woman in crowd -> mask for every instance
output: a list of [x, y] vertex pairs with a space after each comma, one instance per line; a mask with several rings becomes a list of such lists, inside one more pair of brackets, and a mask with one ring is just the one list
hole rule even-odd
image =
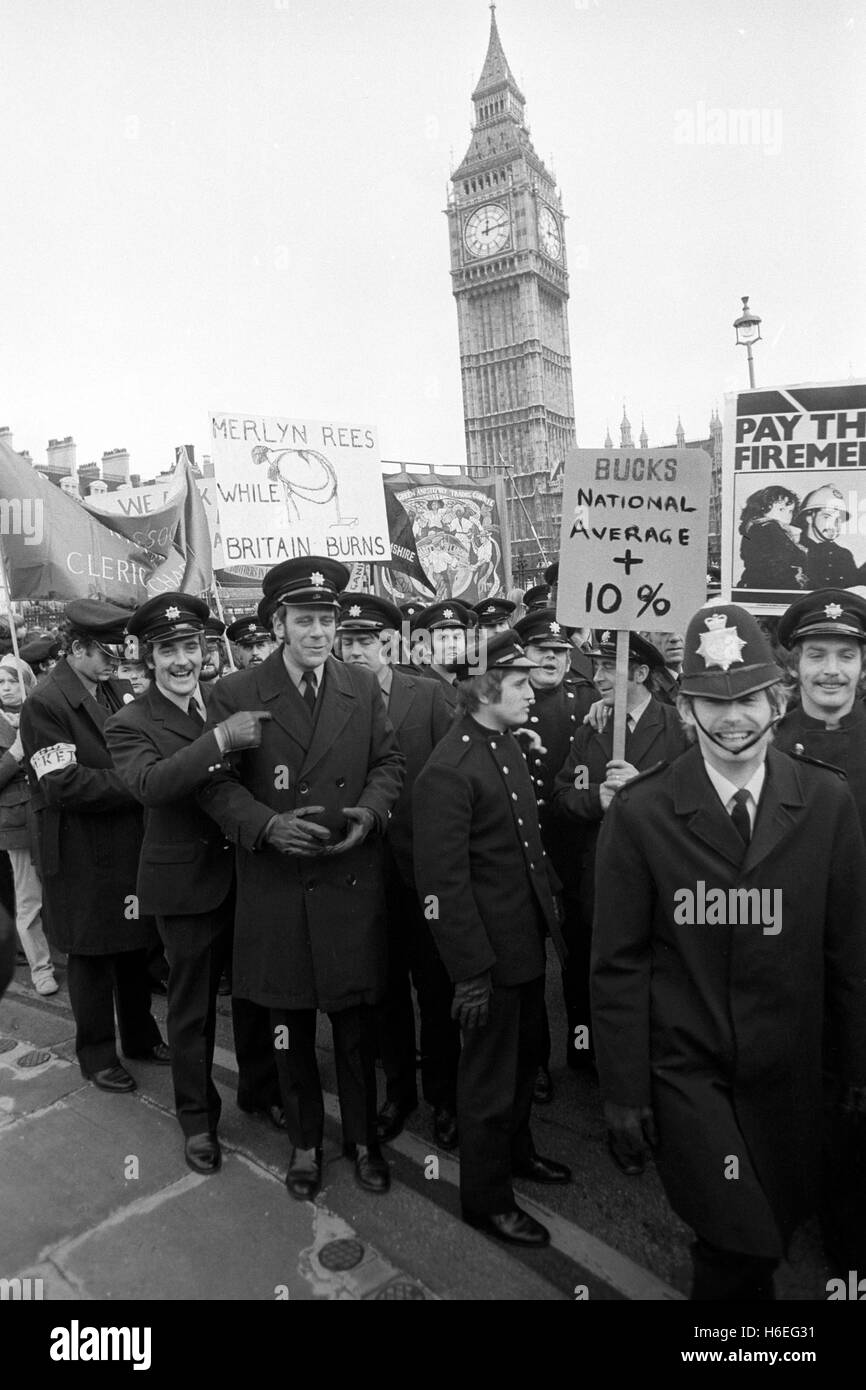
[[24, 693], [29, 694], [35, 686], [36, 679], [26, 662], [17, 660], [11, 653], [0, 657], [0, 801], [0, 850], [8, 853], [14, 881], [17, 931], [29, 966], [34, 989], [41, 995], [55, 994], [58, 988], [41, 919], [42, 895], [41, 883], [34, 863], [29, 808], [30, 795], [19, 732], [19, 721], [22, 704], [22, 681]]

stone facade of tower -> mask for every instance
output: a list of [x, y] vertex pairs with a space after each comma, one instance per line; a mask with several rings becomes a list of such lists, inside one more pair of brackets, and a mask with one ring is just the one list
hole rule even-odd
[[448, 208], [452, 285], [457, 307], [468, 472], [490, 478], [492, 468], [504, 468], [509, 502], [509, 532], [516, 551], [543, 567], [527, 512], [549, 559], [558, 554], [562, 462], [575, 441], [573, 395], [567, 314], [568, 282], [563, 210], [554, 179], [534, 150], [525, 118], [525, 101], [505, 58], [492, 5], [491, 32], [485, 64], [473, 95], [475, 118], [468, 152], [452, 176]]

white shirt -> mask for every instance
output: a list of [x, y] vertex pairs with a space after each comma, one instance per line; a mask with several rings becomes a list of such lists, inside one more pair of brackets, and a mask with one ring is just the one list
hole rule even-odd
[[[708, 776], [716, 792], [729, 815], [732, 813], [735, 803], [734, 799], [737, 792], [741, 789], [704, 760], [704, 765]], [[765, 761], [763, 759], [747, 784], [742, 788], [748, 795], [745, 805], [749, 815], [751, 830], [754, 831], [757, 808], [766, 775]]]

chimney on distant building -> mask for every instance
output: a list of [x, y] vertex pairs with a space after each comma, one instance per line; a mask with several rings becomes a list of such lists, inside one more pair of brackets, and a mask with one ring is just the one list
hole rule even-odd
[[109, 486], [113, 483], [116, 486], [129, 483], [130, 475], [130, 459], [129, 452], [124, 448], [116, 448], [102, 452], [102, 476]]
[[13, 435], [11, 429], [5, 425], [0, 428], [0, 441], [8, 446], [12, 450], [14, 451]]
[[45, 465], [37, 465], [37, 470], [45, 473], [50, 480], [57, 483], [61, 477], [74, 473], [76, 469], [76, 447], [72, 435], [59, 439], [49, 439], [47, 450], [47, 461]]

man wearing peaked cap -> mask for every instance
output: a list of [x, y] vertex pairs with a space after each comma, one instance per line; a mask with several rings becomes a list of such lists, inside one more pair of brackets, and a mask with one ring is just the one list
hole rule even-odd
[[496, 632], [507, 631], [510, 627], [510, 620], [515, 611], [516, 606], [514, 602], [502, 597], [484, 599], [472, 606], [478, 618], [478, 624], [481, 628]]
[[527, 614], [537, 609], [551, 607], [551, 586], [546, 583], [530, 587], [524, 594], [523, 603]]
[[[753, 616], [734, 604], [702, 608], [687, 626], [679, 712], [697, 736], [690, 750], [623, 786], [606, 813], [598, 844], [593, 949], [593, 1017], [600, 1079], [611, 1143], [621, 1162], [640, 1168], [646, 1143], [656, 1145], [656, 1164], [671, 1205], [694, 1230], [692, 1299], [719, 1301], [773, 1298], [773, 1273], [797, 1224], [815, 1209], [819, 1190], [823, 1039], [828, 1022], [834, 1027], [850, 1105], [861, 1104], [866, 1075], [866, 851], [850, 793], [837, 771], [792, 759], [769, 744], [786, 699], [770, 647]], [[725, 1168], [729, 1155], [737, 1158], [736, 1182]]]
[[238, 669], [245, 669], [262, 663], [275, 650], [275, 640], [272, 632], [258, 613], [244, 615], [231, 623], [226, 629], [226, 636], [236, 646]]
[[536, 1154], [529, 1125], [533, 1085], [543, 1046], [545, 938], [548, 931], [562, 950], [548, 862], [541, 840], [534, 791], [515, 731], [526, 724], [535, 699], [528, 677], [533, 668], [513, 630], [490, 639], [483, 675], [462, 671], [458, 691], [460, 713], [416, 780], [413, 812], [416, 889], [423, 904], [436, 906], [429, 925], [455, 988], [453, 1015], [461, 1026], [462, 1043], [457, 1082], [457, 1112], [460, 1148], [460, 1188], [464, 1219], [500, 1240], [527, 1246], [547, 1245], [549, 1231], [516, 1205], [513, 1176], [544, 1184], [568, 1183], [571, 1174], [564, 1165]]
[[437, 602], [421, 610], [413, 620], [413, 658], [418, 660], [423, 673], [443, 684], [446, 699], [452, 709], [456, 707], [456, 693], [453, 688], [455, 668], [465, 661], [467, 650], [467, 634], [475, 625], [477, 615], [467, 606], [456, 600], [451, 599]]
[[104, 1091], [133, 1091], [137, 1082], [118, 1060], [115, 1031], [115, 1007], [123, 1053], [128, 1057], [168, 1065], [168, 1053], [151, 1013], [147, 952], [158, 940], [152, 919], [138, 910], [134, 897], [142, 830], [142, 810], [113, 767], [103, 730], [111, 713], [121, 708], [130, 688], [113, 678], [123, 654], [123, 632], [130, 610], [111, 603], [80, 598], [67, 604], [63, 628], [66, 655], [44, 676], [21, 709], [20, 733], [30, 785], [40, 856], [44, 925], [51, 946], [67, 953], [67, 980], [76, 1029], [76, 1055], [83, 1075]]
[[[202, 599], [171, 592], [147, 601], [129, 618], [128, 631], [155, 678], [145, 695], [109, 719], [104, 732], [115, 766], [127, 787], [145, 809], [145, 826], [136, 889], [141, 907], [155, 915], [169, 965], [167, 1018], [177, 1118], [183, 1132], [185, 1161], [196, 1173], [214, 1173], [222, 1159], [216, 1131], [222, 1106], [212, 1076], [217, 990], [222, 970], [231, 962], [235, 894], [232, 852], [215, 823], [199, 808], [194, 795], [215, 780], [229, 752], [257, 747], [265, 712], [235, 714], [205, 733], [207, 701], [200, 684], [208, 624], [214, 621]], [[278, 1115], [279, 1093], [267, 1012], [242, 999], [232, 1000], [234, 1038], [238, 1059], [238, 1097], [241, 1108]]]
[[406, 760], [405, 781], [389, 822], [386, 836], [385, 877], [388, 918], [388, 984], [379, 1016], [380, 1049], [386, 1081], [385, 1099], [377, 1117], [377, 1132], [383, 1142], [395, 1138], [418, 1103], [416, 1071], [416, 1032], [410, 980], [416, 987], [421, 1023], [421, 1077], [424, 1097], [433, 1108], [434, 1142], [448, 1149], [456, 1145], [456, 1077], [459, 1054], [459, 1031], [450, 1016], [452, 989], [416, 894], [412, 854], [412, 795], [415, 778], [452, 721], [444, 685], [395, 668], [396, 632], [404, 617], [394, 605], [374, 595], [343, 593], [338, 630], [345, 663], [365, 666], [375, 674], [400, 749]]
[[48, 636], [35, 638], [19, 648], [21, 659], [27, 662], [37, 677], [44, 674], [53, 668], [60, 656], [62, 648], [59, 640]]
[[222, 673], [225, 651], [224, 637], [227, 631], [225, 623], [210, 613], [205, 623], [204, 633], [206, 650], [199, 678], [201, 683], [207, 684], [219, 678]]
[[[843, 769], [857, 808], [861, 829], [866, 839], [866, 710], [862, 701], [863, 678], [866, 667], [866, 602], [860, 594], [843, 589], [824, 589], [799, 597], [780, 618], [778, 641], [790, 650], [800, 699], [783, 717], [776, 729], [775, 747], [796, 757], [804, 756]], [[825, 1245], [836, 1267], [846, 1270], [866, 1264], [866, 1196], [856, 1154], [847, 1143], [835, 1117], [825, 1140], [825, 1184], [821, 1215]], [[831, 1049], [824, 1063], [827, 1073], [837, 1070]]]
[[324, 1103], [315, 1047], [317, 1011], [328, 1012], [332, 1025], [345, 1150], [354, 1159], [356, 1181], [369, 1192], [386, 1192], [390, 1178], [376, 1136], [375, 1006], [385, 984], [386, 936], [382, 841], [402, 783], [404, 760], [387, 717], [379, 683], [372, 671], [331, 657], [340, 597], [349, 579], [344, 565], [315, 555], [284, 562], [268, 572], [263, 583], [264, 598], [272, 602], [277, 649], [264, 663], [224, 677], [215, 687], [209, 711], [211, 725], [235, 713], [264, 711], [272, 717], [262, 725], [260, 745], [245, 751], [198, 793], [199, 802], [235, 845], [238, 882], [233, 984], [235, 994], [268, 1008], [291, 1150], [286, 1185], [292, 1197], [308, 1201], [321, 1185]]

